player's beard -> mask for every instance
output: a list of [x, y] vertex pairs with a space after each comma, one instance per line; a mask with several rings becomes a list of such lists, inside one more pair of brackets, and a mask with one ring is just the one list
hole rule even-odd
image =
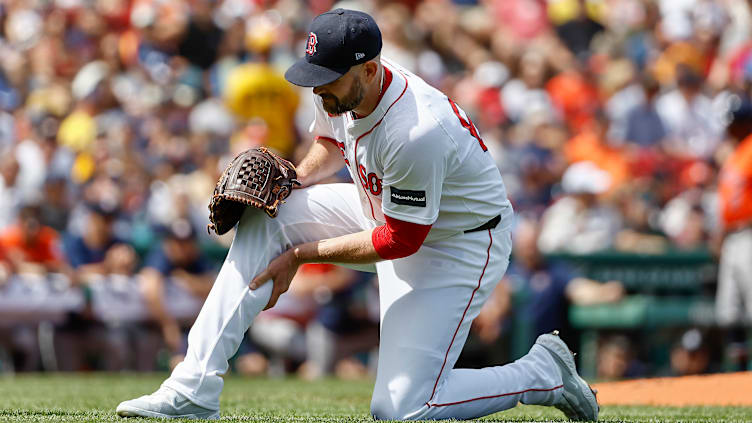
[[330, 114], [337, 115], [354, 110], [363, 100], [365, 94], [365, 90], [359, 78], [354, 79], [354, 80], [350, 90], [341, 100], [335, 96], [330, 94], [324, 94], [319, 96], [322, 98], [322, 105], [325, 111]]

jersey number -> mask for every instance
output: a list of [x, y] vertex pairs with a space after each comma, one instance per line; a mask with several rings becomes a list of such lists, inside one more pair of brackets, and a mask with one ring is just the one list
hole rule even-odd
[[480, 136], [475, 126], [468, 115], [466, 120], [460, 112], [460, 110], [456, 103], [452, 100], [448, 98], [448, 100], [455, 114], [458, 118], [462, 126], [469, 131], [474, 138], [478, 141], [481, 147], [484, 152], [488, 150], [486, 146]]
[[364, 166], [359, 165], [358, 171], [361, 184], [364, 189], [369, 191], [375, 196], [381, 195], [382, 191], [382, 180], [373, 172], [366, 174], [366, 170]]

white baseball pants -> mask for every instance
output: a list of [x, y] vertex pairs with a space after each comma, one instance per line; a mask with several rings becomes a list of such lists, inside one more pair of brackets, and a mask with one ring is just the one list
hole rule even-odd
[[[376, 419], [464, 419], [482, 416], [513, 407], [518, 403], [550, 405], [560, 399], [562, 380], [553, 359], [539, 346], [533, 346], [529, 354], [512, 364], [481, 369], [453, 369], [468, 335], [471, 323], [506, 270], [511, 247], [509, 224], [503, 221], [496, 229], [457, 235], [445, 240], [425, 244], [413, 255], [400, 260], [378, 262], [375, 267], [379, 277], [381, 325], [378, 369], [370, 411]], [[233, 356], [253, 319], [267, 303], [272, 291], [271, 281], [253, 292], [248, 287], [250, 280], [264, 269], [271, 260], [293, 245], [344, 235], [374, 227], [375, 223], [365, 218], [361, 210], [356, 187], [352, 184], [328, 184], [294, 191], [275, 220], [252, 208], [247, 211], [239, 224], [235, 238], [215, 283], [189, 334], [186, 358], [164, 383], [202, 407], [217, 409], [229, 358]]]
[[752, 229], [748, 228], [729, 234], [723, 242], [720, 259], [718, 279], [718, 286], [716, 296], [716, 315], [718, 323], [725, 326], [752, 323]]

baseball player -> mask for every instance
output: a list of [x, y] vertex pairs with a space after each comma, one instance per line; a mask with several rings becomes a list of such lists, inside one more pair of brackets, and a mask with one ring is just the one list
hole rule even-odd
[[[235, 238], [214, 286], [190, 332], [187, 356], [156, 393], [121, 403], [116, 410], [122, 416], [218, 418], [223, 375], [247, 328], [262, 309], [273, 306], [302, 263], [336, 263], [378, 273], [380, 286], [380, 340], [378, 368], [370, 410], [375, 419], [469, 419], [490, 414], [522, 404], [554, 405], [576, 420], [597, 420], [598, 406], [593, 392], [577, 374], [572, 354], [556, 334], [541, 335], [526, 356], [508, 365], [478, 369], [453, 369], [472, 322], [505, 271], [511, 250], [510, 228], [514, 217], [500, 174], [474, 124], [456, 103], [400, 66], [380, 57], [381, 34], [372, 17], [357, 11], [335, 9], [313, 19], [304, 56], [286, 72], [285, 79], [298, 86], [313, 87], [317, 115], [310, 128], [316, 140], [296, 171], [305, 188], [294, 191], [273, 220], [258, 210], [249, 207], [238, 224]], [[341, 168], [344, 161], [355, 184], [315, 184]]]
[[734, 150], [725, 161], [719, 174], [719, 184], [718, 188], [721, 226], [720, 238], [716, 242], [721, 244], [718, 283], [716, 298], [716, 316], [720, 325], [731, 326], [752, 321], [752, 261], [749, 256], [752, 249], [752, 134], [752, 99], [746, 94], [741, 97], [737, 95], [732, 96], [730, 115], [731, 120], [727, 129], [728, 135], [734, 143]]

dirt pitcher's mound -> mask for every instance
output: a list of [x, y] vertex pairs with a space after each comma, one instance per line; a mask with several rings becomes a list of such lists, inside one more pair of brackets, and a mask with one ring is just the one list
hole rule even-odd
[[741, 406], [752, 406], [752, 371], [736, 373], [668, 378], [643, 379], [630, 381], [602, 383], [593, 385], [598, 391], [598, 401], [603, 405], [653, 405], [676, 406], [699, 406], [703, 405], [726, 406], [734, 405]]

